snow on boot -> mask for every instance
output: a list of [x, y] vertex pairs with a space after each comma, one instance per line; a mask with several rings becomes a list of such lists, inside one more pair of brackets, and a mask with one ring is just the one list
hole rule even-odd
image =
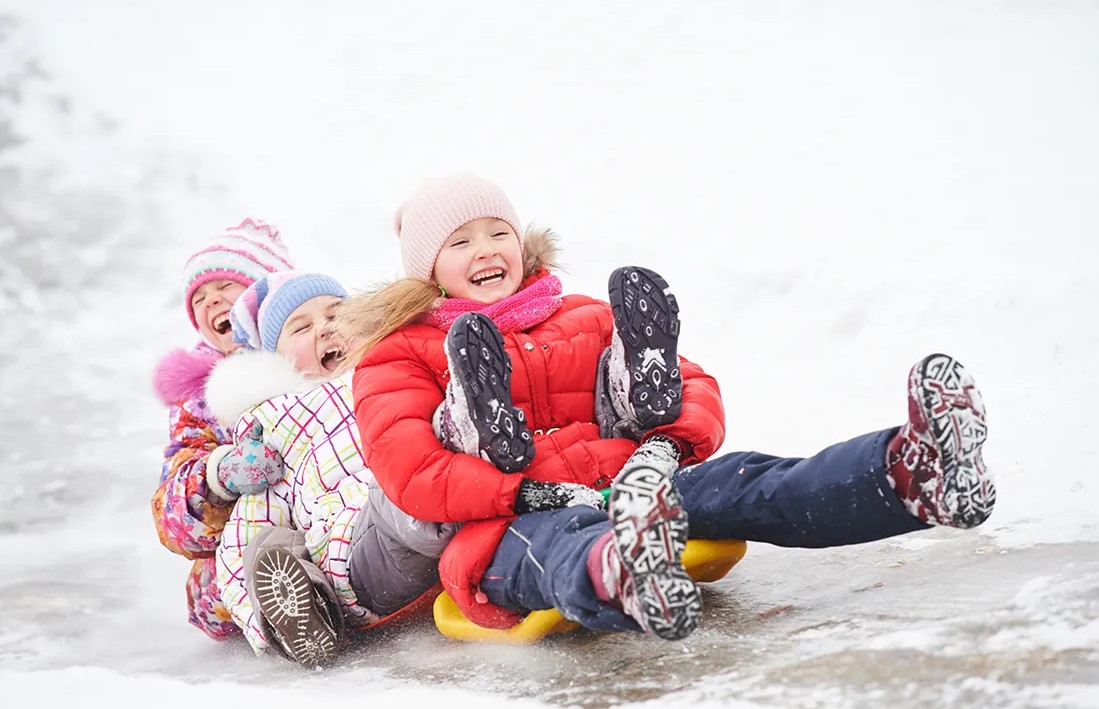
[[627, 404], [628, 398], [624, 394], [618, 397], [619, 401], [617, 408], [612, 398], [609, 382], [609, 363], [613, 347], [607, 347], [601, 353], [598, 361], [594, 408], [595, 420], [600, 430], [600, 438], [604, 439], [621, 438], [639, 442], [646, 432], [630, 416]]
[[702, 612], [701, 592], [684, 569], [681, 560], [688, 534], [688, 522], [680, 500], [668, 477], [656, 470], [638, 467], [621, 474], [613, 485], [609, 506], [613, 538], [594, 548], [596, 573], [591, 574], [598, 593], [620, 603], [625, 613], [635, 619], [645, 632], [670, 641], [685, 638], [698, 627]]
[[681, 407], [682, 385], [677, 354], [677, 343], [680, 327], [677, 302], [664, 279], [651, 270], [633, 266], [616, 269], [609, 279], [609, 297], [615, 323], [610, 356], [607, 363], [607, 382], [610, 399], [619, 417], [631, 420], [645, 431], [678, 419]]
[[971, 375], [957, 360], [945, 354], [932, 354], [913, 366], [909, 375], [909, 421], [889, 444], [887, 459], [890, 480], [909, 512], [928, 524], [967, 528], [975, 527], [987, 519], [995, 505], [996, 493], [994, 483], [983, 461], [981, 449], [987, 435], [984, 403]]
[[254, 578], [254, 600], [257, 610], [266, 622], [272, 638], [288, 657], [307, 667], [325, 666], [338, 656], [338, 636], [331, 610], [320, 593], [316, 591], [302, 562], [286, 548], [273, 546], [261, 550], [255, 559]]
[[533, 437], [526, 424], [523, 410], [513, 406], [510, 393], [511, 361], [504, 348], [503, 336], [489, 318], [479, 313], [466, 313], [457, 318], [451, 327], [446, 339], [446, 352], [450, 374], [444, 402], [435, 413], [434, 422], [435, 431], [447, 449], [481, 457], [505, 473], [517, 472], [528, 466], [534, 455]]
[[669, 438], [658, 435], [654, 435], [641, 444], [627, 460], [618, 475], [619, 477], [632, 469], [638, 467], [650, 468], [670, 477], [679, 469], [682, 455], [679, 446]]

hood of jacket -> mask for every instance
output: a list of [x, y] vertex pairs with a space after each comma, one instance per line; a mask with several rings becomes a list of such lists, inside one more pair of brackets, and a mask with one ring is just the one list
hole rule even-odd
[[232, 427], [244, 413], [256, 405], [268, 399], [285, 394], [303, 391], [321, 384], [322, 380], [307, 378], [296, 370], [291, 360], [279, 354], [263, 351], [245, 351], [225, 358], [215, 365], [206, 382], [205, 400], [209, 409], [223, 426]]
[[159, 399], [167, 406], [177, 405], [184, 401], [202, 399], [207, 379], [217, 363], [223, 359], [225, 355], [206, 343], [201, 343], [190, 350], [180, 348], [174, 349], [161, 358], [154, 369], [153, 378], [153, 387]]

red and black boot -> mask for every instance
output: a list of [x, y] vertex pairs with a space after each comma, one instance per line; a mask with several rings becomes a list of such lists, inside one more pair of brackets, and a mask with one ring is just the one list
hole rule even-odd
[[971, 375], [957, 360], [945, 354], [932, 354], [916, 364], [909, 374], [909, 421], [890, 442], [887, 454], [889, 476], [897, 494], [911, 514], [928, 524], [967, 528], [978, 526], [990, 516], [996, 498], [995, 486], [982, 458], [982, 449], [987, 433], [984, 403]]
[[666, 473], [638, 465], [625, 471], [615, 480], [609, 506], [612, 530], [596, 542], [589, 555], [587, 568], [598, 598], [618, 606], [638, 623], [643, 632], [668, 640], [680, 640], [691, 634], [699, 625], [703, 608], [700, 591], [683, 567], [681, 559], [688, 535], [688, 521], [679, 496]]

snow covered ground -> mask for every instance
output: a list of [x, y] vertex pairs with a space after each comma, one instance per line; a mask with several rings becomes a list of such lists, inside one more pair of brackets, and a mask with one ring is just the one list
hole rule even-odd
[[[78, 695], [98, 703], [169, 705], [292, 698], [489, 707], [515, 703], [603, 706], [1095, 706], [1099, 701], [1099, 530], [1096, 435], [1089, 404], [1099, 398], [1099, 279], [1094, 276], [1099, 218], [1099, 4], [1092, 2], [625, 2], [329, 3], [311, 8], [287, 2], [0, 0], [0, 472], [0, 530], [9, 563], [0, 583], [0, 696], [62, 706]], [[851, 549], [800, 551], [754, 546], [730, 577], [707, 590], [707, 623], [686, 643], [581, 634], [522, 650], [452, 644], [424, 624], [363, 642], [333, 671], [305, 674], [276, 659], [254, 659], [242, 644], [215, 645], [185, 624], [182, 583], [188, 565], [159, 547], [148, 514], [165, 420], [147, 385], [152, 364], [166, 348], [191, 340], [176, 283], [179, 264], [198, 239], [249, 214], [278, 223], [299, 262], [360, 287], [399, 271], [391, 213], [421, 178], [469, 168], [505, 185], [523, 218], [554, 227], [564, 239], [567, 289], [599, 293], [611, 268], [629, 261], [658, 267], [675, 287], [684, 315], [683, 352], [720, 378], [729, 415], [727, 447], [802, 456], [834, 441], [902, 421], [906, 369], [927, 351], [950, 351], [973, 369], [989, 407], [988, 462], [999, 476], [998, 510], [977, 534], [937, 530]]]

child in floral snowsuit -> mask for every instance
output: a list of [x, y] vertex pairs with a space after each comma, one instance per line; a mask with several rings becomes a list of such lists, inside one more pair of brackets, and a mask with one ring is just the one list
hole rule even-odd
[[[204, 395], [205, 381], [216, 363], [239, 347], [233, 340], [227, 312], [242, 291], [265, 273], [292, 268], [276, 227], [248, 218], [212, 240], [187, 260], [184, 269], [184, 294], [188, 317], [203, 340], [191, 350], [176, 349], [160, 360], [154, 372], [154, 387], [161, 401], [169, 408], [169, 443], [165, 450], [159, 485], [152, 499], [153, 517], [161, 543], [170, 550], [195, 561], [185, 584], [190, 622], [217, 640], [239, 632], [222, 604], [216, 584], [214, 554], [234, 500], [239, 493], [263, 489], [268, 481], [262, 472], [247, 474], [235, 468], [230, 437], [207, 408]], [[223, 479], [217, 486], [223, 493], [214, 492], [208, 483], [208, 473], [212, 480]]]

